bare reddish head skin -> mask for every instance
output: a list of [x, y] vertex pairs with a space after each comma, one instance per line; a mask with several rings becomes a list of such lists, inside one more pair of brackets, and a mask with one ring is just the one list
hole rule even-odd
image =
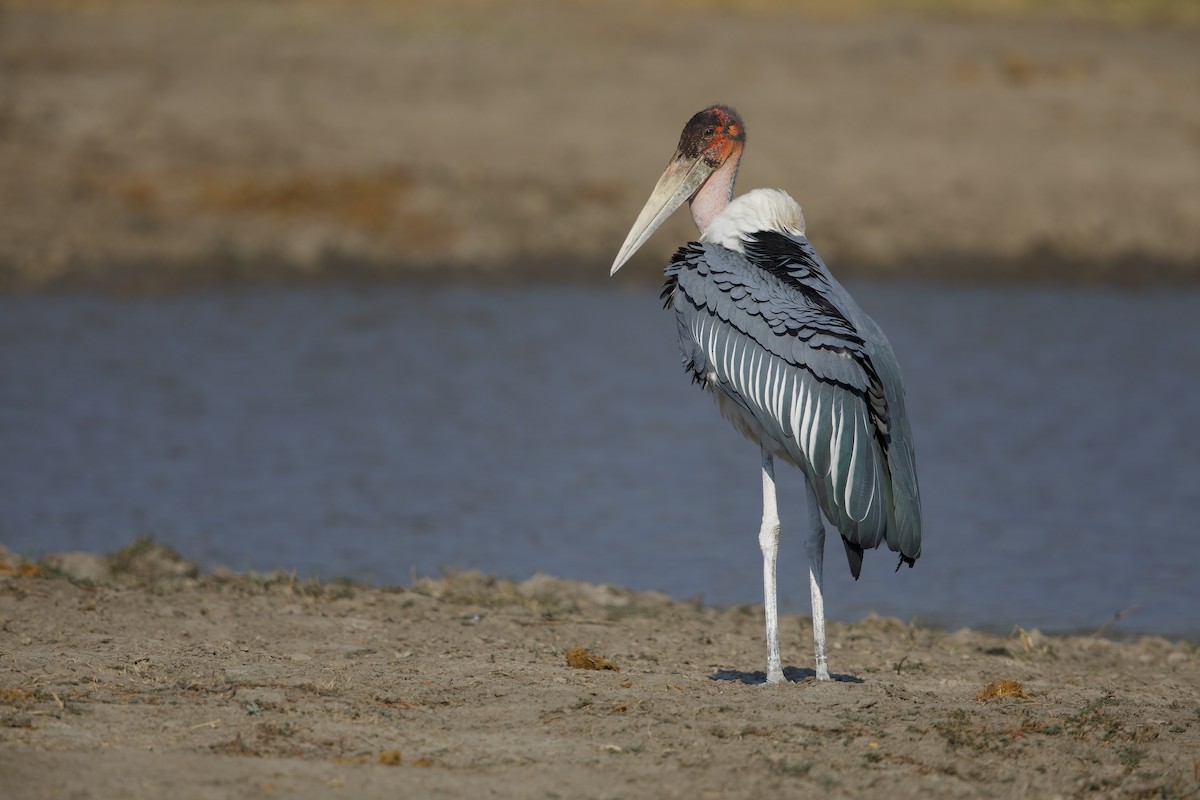
[[722, 105], [713, 105], [695, 114], [685, 126], [679, 142], [678, 153], [685, 159], [694, 160], [702, 157], [709, 166], [714, 168], [725, 162], [745, 142], [745, 126], [739, 114], [732, 108]]

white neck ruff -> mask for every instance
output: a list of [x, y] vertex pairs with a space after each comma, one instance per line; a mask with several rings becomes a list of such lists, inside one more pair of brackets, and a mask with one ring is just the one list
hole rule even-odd
[[805, 235], [805, 222], [800, 205], [786, 192], [776, 189], [755, 189], [734, 199], [702, 229], [701, 241], [720, 245], [740, 253], [744, 253], [742, 243], [751, 234], [768, 230], [800, 235]]

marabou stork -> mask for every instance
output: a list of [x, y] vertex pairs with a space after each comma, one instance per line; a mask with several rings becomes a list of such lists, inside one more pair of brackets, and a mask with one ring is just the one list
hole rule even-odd
[[806, 480], [810, 527], [807, 542], [817, 680], [828, 680], [823, 601], [824, 515], [839, 531], [854, 579], [859, 577], [864, 550], [885, 542], [911, 568], [921, 550], [921, 512], [913, 447], [898, 364], [885, 335], [834, 278], [806, 238], [802, 208], [784, 191], [758, 188], [733, 200], [732, 192], [745, 142], [745, 125], [734, 109], [717, 104], [695, 114], [684, 128], [677, 149], [629, 233], [611, 268], [614, 274], [677, 208], [687, 201], [701, 237], [678, 250], [667, 267], [663, 296], [667, 308], [674, 308], [685, 370], [714, 396], [722, 413], [740, 433], [761, 446], [764, 511], [758, 538], [763, 555], [768, 684], [783, 681], [778, 642], [776, 564], [780, 527], [776, 503], [774, 457], [800, 468]]

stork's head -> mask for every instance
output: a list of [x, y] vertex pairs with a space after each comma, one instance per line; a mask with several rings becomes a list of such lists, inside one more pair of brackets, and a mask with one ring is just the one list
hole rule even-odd
[[612, 266], [611, 275], [615, 273], [640, 247], [667, 218], [686, 201], [692, 203], [693, 216], [701, 232], [729, 201], [745, 140], [745, 126], [737, 112], [727, 106], [713, 105], [695, 114], [684, 128], [676, 150], [629, 233]]

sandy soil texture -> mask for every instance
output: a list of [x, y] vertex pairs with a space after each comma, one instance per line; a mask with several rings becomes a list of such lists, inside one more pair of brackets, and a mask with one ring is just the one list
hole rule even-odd
[[1155, 638], [1120, 643], [1097, 637], [1050, 637], [1017, 629], [1009, 637], [918, 628], [890, 618], [831, 625], [831, 666], [839, 681], [820, 685], [811, 678], [810, 620], [787, 616], [782, 624], [787, 685], [760, 685], [764, 649], [760, 608], [712, 609], [648, 594], [537, 577], [518, 585], [467, 573], [400, 589], [298, 581], [283, 575], [204, 574], [162, 546], [140, 541], [107, 558], [78, 554], [50, 557], [38, 566], [0, 553], [0, 777], [6, 798], [447, 797], [611, 798], [630, 797], [1194, 797], [1200, 790], [1200, 649]]
[[[319, 0], [217, 2], [110, 0], [11, 2], [0, 10], [0, 289], [95, 285], [137, 290], [246, 279], [429, 274], [602, 276], [691, 113], [712, 102], [732, 103], [747, 117], [750, 141], [740, 187], [775, 186], [791, 191], [805, 208], [812, 239], [839, 273], [1117, 279], [1194, 278], [1200, 268], [1200, 23], [1190, 4], [1119, 0], [1092, 6], [1132, 12], [1088, 19], [1088, 4], [1048, 3], [1085, 12], [1067, 18], [938, 12], [944, 8], [1024, 6], [1012, 2], [810, 2], [797, 12], [790, 3], [761, 0], [738, 12], [719, 2], [669, 0], [653, 3]], [[640, 255], [629, 275], [654, 276], [675, 246], [694, 234], [681, 214]], [[918, 14], [889, 10], [907, 5], [934, 11]]]

